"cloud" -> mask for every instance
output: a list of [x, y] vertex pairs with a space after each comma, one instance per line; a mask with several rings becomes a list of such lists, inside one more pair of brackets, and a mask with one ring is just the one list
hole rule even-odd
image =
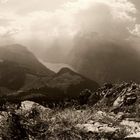
[[8, 0], [0, 0], [0, 3], [4, 4], [8, 2]]
[[[81, 24], [82, 31], [83, 27], [84, 27], [86, 31], [89, 29], [89, 31], [97, 32], [102, 35], [107, 36], [108, 38], [112, 37], [117, 38], [122, 38], [122, 34], [124, 36], [123, 38], [124, 40], [125, 34], [129, 33], [128, 32], [127, 27], [131, 26], [135, 21], [135, 17], [131, 15], [134, 14], [135, 14], [136, 10], [133, 4], [125, 0], [105, 0], [107, 1], [101, 0], [97, 1], [97, 0], [93, 2], [92, 0], [87, 0], [89, 1], [88, 6], [89, 7], [84, 10], [80, 10], [78, 15], [76, 18], [79, 20], [78, 24], [82, 23]], [[82, 2], [84, 2], [83, 0]], [[85, 5], [84, 3], [83, 5]], [[80, 3], [79, 4], [80, 6]]]
[[129, 29], [130, 33], [135, 36], [138, 37], [140, 37], [140, 24], [136, 24], [134, 28], [135, 29], [130, 30], [132, 29]]
[[[79, 34], [83, 33], [87, 33], [94, 32], [103, 37], [107, 39], [114, 40], [124, 40], [130, 36], [130, 32], [129, 28], [134, 28], [136, 20], [135, 15], [137, 11], [133, 3], [132, 3], [127, 0], [78, 0], [73, 2], [67, 2], [63, 7], [52, 12], [44, 11], [39, 11], [31, 12], [28, 14], [20, 16], [15, 14], [8, 16], [8, 12], [4, 18], [10, 19], [8, 27], [5, 29], [1, 29], [1, 35], [7, 33], [18, 43], [26, 44], [30, 46], [40, 46], [48, 48], [52, 47], [56, 41], [61, 46], [66, 50], [68, 48], [73, 46], [75, 37]], [[137, 32], [134, 29], [133, 32]]]
[[0, 43], [1, 45], [12, 44], [16, 42], [13, 36], [13, 35], [18, 33], [19, 29], [18, 28], [6, 27], [0, 26]]

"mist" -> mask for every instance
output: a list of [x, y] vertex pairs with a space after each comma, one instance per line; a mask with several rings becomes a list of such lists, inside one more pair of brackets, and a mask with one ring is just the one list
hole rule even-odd
[[139, 51], [133, 47], [129, 41], [117, 42], [115, 41], [105, 40], [102, 38], [98, 38], [97, 36], [97, 39], [93, 38], [92, 40], [86, 39], [83, 38], [86, 36], [81, 36], [80, 39], [81, 41], [77, 40], [76, 46], [74, 48], [71, 52], [70, 56], [73, 58], [69, 61], [72, 66], [78, 71], [87, 77], [98, 82], [98, 83], [102, 84], [106, 82], [113, 82], [132, 81], [140, 82], [139, 78], [140, 76], [139, 72], [140, 70], [140, 58]]
[[[70, 0], [62, 2], [59, 6], [54, 5], [55, 9], [51, 3], [52, 8], [48, 9], [45, 9], [44, 4], [50, 4], [49, 1], [40, 2], [39, 6], [33, 9], [25, 6], [27, 2], [23, 4], [19, 5], [19, 8], [13, 10], [13, 6], [12, 2], [7, 1], [0, 3], [3, 9], [7, 7], [11, 12], [10, 14], [4, 10], [2, 10], [0, 18], [1, 21], [0, 26], [0, 41], [1, 45], [10, 44], [21, 44], [28, 47], [36, 56], [44, 61], [49, 62], [66, 63], [71, 65], [77, 70], [81, 73], [90, 78], [96, 80], [100, 82], [105, 80], [123, 80], [136, 79], [137, 75], [130, 77], [127, 76], [139, 71], [138, 65], [140, 57], [139, 48], [140, 39], [139, 8], [135, 0], [89, 0], [80, 0], [72, 1]], [[129, 68], [129, 72], [124, 76], [124, 71], [128, 70]], [[118, 72], [117, 67], [121, 67]], [[17, 0], [13, 0], [15, 4]], [[112, 75], [109, 74], [112, 72]]]

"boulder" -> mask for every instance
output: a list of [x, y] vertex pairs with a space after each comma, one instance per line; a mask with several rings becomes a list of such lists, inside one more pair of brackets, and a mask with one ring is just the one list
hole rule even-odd
[[118, 108], [122, 106], [124, 102], [124, 96], [120, 96], [114, 101], [113, 106], [113, 108]]
[[97, 122], [93, 124], [89, 123], [85, 124], [79, 124], [75, 126], [83, 132], [86, 133], [91, 133], [101, 135], [105, 136], [104, 137], [104, 138], [116, 136], [114, 135], [121, 130], [119, 129], [121, 128], [110, 126], [107, 124], [105, 124]]
[[21, 102], [21, 107], [15, 112], [20, 116], [21, 116], [22, 119], [21, 124], [22, 125], [25, 127], [28, 133], [28, 136], [32, 138], [30, 139], [45, 139], [45, 138], [47, 134], [46, 134], [49, 127], [48, 122], [47, 124], [47, 120], [48, 116], [47, 118], [48, 113], [50, 113], [51, 109], [45, 107], [37, 103], [30, 101], [25, 101]]
[[[0, 126], [1, 129], [4, 124], [5, 126], [5, 123], [7, 120], [9, 116], [8, 113], [3, 111], [4, 112], [0, 112], [0, 124], [1, 128]], [[0, 131], [1, 131], [1, 130], [0, 129]]]
[[94, 123], [90, 124], [92, 123], [83, 124], [79, 124], [76, 126], [86, 132], [101, 133], [101, 132], [108, 133], [113, 133], [118, 130], [120, 129], [118, 128], [117, 128], [107, 125], [109, 124], [98, 123], [100, 122], [96, 122]]
[[130, 121], [130, 120], [126, 118], [126, 119], [121, 122], [120, 121], [120, 125], [121, 125], [125, 127], [127, 132], [129, 132], [129, 134], [135, 134], [140, 132], [140, 122], [132, 121]]
[[121, 95], [114, 101], [113, 106], [113, 110], [119, 109], [122, 105], [131, 105], [135, 103], [137, 99], [137, 95], [135, 93], [128, 92], [128, 93], [123, 94], [125, 95]]
[[126, 137], [125, 136], [125, 140], [140, 140], [140, 132], [137, 133], [133, 134], [132, 134]]
[[22, 103], [21, 101], [21, 106], [16, 112], [21, 115], [27, 117], [32, 118], [36, 117], [40, 117], [42, 120], [47, 119], [45, 118], [47, 114], [52, 110], [50, 109], [45, 107], [37, 103], [30, 101], [23, 101]]
[[30, 111], [34, 108], [38, 109], [39, 110], [41, 111], [39, 112], [43, 112], [48, 110], [49, 112], [51, 109], [45, 107], [37, 103], [30, 101], [23, 101], [22, 103], [21, 101], [21, 105], [20, 109], [24, 111]]

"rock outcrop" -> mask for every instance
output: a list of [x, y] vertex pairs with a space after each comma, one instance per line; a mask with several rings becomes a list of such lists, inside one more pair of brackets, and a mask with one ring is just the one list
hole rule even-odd
[[1, 112], [0, 117], [0, 139], [14, 139], [12, 140], [21, 139], [41, 139], [45, 139], [47, 131], [49, 127], [47, 122], [46, 121], [48, 113], [52, 112], [51, 111], [51, 109], [46, 108], [34, 102], [28, 101], [23, 101], [25, 102], [21, 102], [21, 104], [20, 108], [14, 108], [17, 106], [11, 105], [12, 106], [7, 106], [7, 111], [5, 112]]

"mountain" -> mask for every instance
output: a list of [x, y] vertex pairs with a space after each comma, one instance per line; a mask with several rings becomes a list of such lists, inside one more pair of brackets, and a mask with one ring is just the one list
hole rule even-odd
[[12, 44], [14, 45], [1, 46], [0, 49], [0, 59], [8, 61], [14, 62], [16, 63], [29, 73], [32, 74], [43, 76], [47, 76], [47, 75], [49, 76], [54, 74], [55, 73], [45, 67], [42, 63], [39, 62], [39, 61], [32, 52], [31, 52], [25, 47], [21, 45], [17, 44]]
[[[15, 91], [21, 89], [23, 90], [32, 88], [31, 85], [37, 86], [40, 87], [45, 85], [41, 83], [43, 82], [41, 81], [45, 82], [52, 77], [55, 73], [47, 68], [41, 63], [39, 61], [26, 47], [16, 44], [15, 45], [3, 46], [0, 47], [0, 87], [6, 88], [9, 90], [13, 90]], [[33, 84], [36, 83], [36, 85]]]
[[65, 63], [60, 63], [48, 62], [43, 60], [39, 60], [40, 62], [51, 70], [57, 73], [58, 72], [63, 68], [66, 67], [74, 71], [76, 71], [74, 68], [69, 65]]
[[13, 62], [5, 61], [1, 61], [0, 64], [0, 87], [4, 87], [9, 89], [12, 90], [16, 90], [23, 86], [25, 81], [26, 75], [24, 71], [24, 69], [23, 69], [17, 64]]
[[86, 78], [79, 74], [75, 72], [68, 68], [62, 68], [59, 72], [54, 75], [53, 76], [51, 79], [46, 82], [46, 85], [43, 85], [43, 84], [39, 87], [33, 86], [39, 83], [37, 82], [39, 81], [34, 82], [34, 84], [27, 90], [21, 91], [16, 93], [16, 94], [8, 96], [7, 98], [16, 101], [21, 101], [28, 100], [35, 101], [39, 103], [45, 102], [46, 103], [59, 103], [57, 102], [62, 101], [65, 99], [71, 99], [78, 98], [80, 94], [84, 89], [88, 89], [94, 92], [95, 91], [99, 88], [99, 85], [95, 82]]
[[81, 91], [85, 89], [89, 89], [93, 91], [97, 90], [98, 87], [99, 89], [99, 85], [95, 82], [75, 72], [69, 68], [63, 68], [57, 73], [55, 73], [49, 69], [44, 66], [26, 47], [20, 45], [14, 44], [16, 45], [4, 46], [0, 47], [0, 95], [5, 98], [4, 96], [6, 95], [6, 99], [11, 100], [34, 100], [40, 102], [43, 100], [54, 100], [52, 101], [58, 100], [62, 100], [65, 98], [73, 98], [78, 97]]
[[58, 87], [63, 89], [67, 89], [70, 86], [78, 85], [80, 86], [81, 84], [81, 88], [85, 89], [86, 88], [93, 88], [91, 89], [95, 90], [100, 86], [95, 82], [93, 81], [88, 79], [81, 75], [66, 67], [64, 68], [62, 68], [59, 72], [55, 74], [48, 84], [52, 87]]
[[48, 82], [49, 87], [61, 89], [64, 93], [65, 94], [67, 95], [65, 96], [75, 96], [79, 95], [81, 91], [85, 89], [89, 89], [93, 91], [97, 90], [99, 87], [99, 85], [95, 82], [86, 78], [83, 76], [75, 72], [68, 68], [62, 68], [59, 72], [54, 75], [52, 79]]

